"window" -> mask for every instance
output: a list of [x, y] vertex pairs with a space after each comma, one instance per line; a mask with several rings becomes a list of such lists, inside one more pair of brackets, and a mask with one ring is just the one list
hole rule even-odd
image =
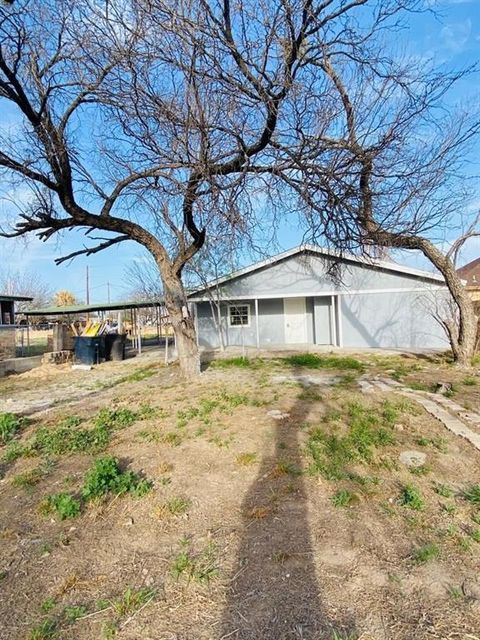
[[233, 305], [229, 306], [229, 322], [230, 326], [250, 326], [250, 305]]

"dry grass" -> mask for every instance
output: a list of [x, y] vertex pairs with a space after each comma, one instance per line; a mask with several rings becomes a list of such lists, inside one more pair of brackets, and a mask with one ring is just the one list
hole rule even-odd
[[[73, 451], [54, 456], [47, 473], [29, 482], [34, 460], [23, 457], [3, 464], [4, 481], [0, 485], [2, 520], [0, 555], [0, 637], [4, 640], [23, 640], [46, 619], [40, 607], [48, 596], [56, 603], [48, 615], [60, 640], [164, 638], [290, 640], [393, 640], [469, 639], [480, 636], [480, 588], [478, 581], [480, 506], [476, 503], [480, 454], [417, 407], [389, 394], [361, 395], [355, 383], [302, 390], [297, 383], [271, 384], [271, 375], [289, 374], [289, 364], [278, 362], [211, 367], [196, 383], [185, 385], [168, 369], [151, 376], [97, 388], [97, 395], [39, 417], [14, 437], [18, 444], [30, 440], [38, 426], [54, 426], [69, 415], [80, 415], [86, 428], [102, 408], [140, 410], [147, 403], [155, 410], [112, 434], [105, 453], [119, 459], [121, 467], [154, 481], [153, 491], [143, 498], [111, 496], [89, 505], [76, 520], [61, 522], [37, 517], [36, 506], [43, 496], [65, 492], [78, 496], [95, 455]], [[385, 360], [368, 356], [361, 365], [368, 371], [428, 383], [440, 374], [448, 382], [449, 363], [391, 357]], [[417, 449], [427, 454], [426, 473], [413, 474], [399, 462], [400, 451]], [[475, 398], [479, 386], [454, 380], [456, 403]], [[266, 414], [273, 408], [291, 415], [278, 422]], [[11, 484], [14, 477], [27, 481], [28, 491]], [[128, 369], [122, 368], [117, 375], [129, 379]], [[13, 391], [22, 399], [20, 384]], [[43, 393], [50, 393], [47, 379]]]

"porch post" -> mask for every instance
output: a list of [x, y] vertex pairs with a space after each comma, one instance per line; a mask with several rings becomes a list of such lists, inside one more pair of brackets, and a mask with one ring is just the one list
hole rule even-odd
[[341, 295], [337, 295], [337, 307], [338, 329], [338, 345], [339, 347], [343, 347], [343, 343], [342, 322], [342, 316], [341, 305], [342, 297]]
[[330, 336], [332, 345], [337, 346], [337, 334], [335, 306], [335, 296], [331, 294], [330, 315], [331, 334]]
[[258, 312], [259, 314], [259, 307], [258, 300], [257, 298], [254, 300], [255, 304], [255, 312], [256, 332], [256, 344], [258, 350], [260, 347], [259, 325], [259, 317]]

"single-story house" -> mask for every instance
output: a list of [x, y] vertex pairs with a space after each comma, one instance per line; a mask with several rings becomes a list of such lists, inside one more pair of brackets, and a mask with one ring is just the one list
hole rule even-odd
[[457, 269], [457, 273], [466, 283], [466, 288], [470, 296], [475, 303], [480, 304], [480, 257]]
[[447, 339], [439, 323], [435, 321], [433, 310], [449, 296], [442, 276], [389, 262], [364, 258], [352, 255], [342, 255], [315, 246], [303, 245], [237, 271], [189, 294], [195, 317], [199, 346], [206, 348], [220, 347], [220, 330], [225, 346], [239, 346], [328, 345], [353, 348], [433, 349], [448, 348]]

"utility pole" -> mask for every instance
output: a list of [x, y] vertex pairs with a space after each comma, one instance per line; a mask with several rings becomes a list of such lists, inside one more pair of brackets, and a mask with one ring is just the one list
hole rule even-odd
[[86, 269], [86, 304], [88, 305], [90, 304], [90, 300], [89, 281], [89, 268], [87, 264]]
[[107, 297], [109, 305], [111, 301], [110, 292], [110, 284], [111, 283], [107, 282]]
[[[86, 269], [86, 304], [89, 305], [90, 303], [90, 299], [89, 280], [89, 268], [87, 264]], [[87, 310], [87, 322], [89, 319], [89, 313]]]

